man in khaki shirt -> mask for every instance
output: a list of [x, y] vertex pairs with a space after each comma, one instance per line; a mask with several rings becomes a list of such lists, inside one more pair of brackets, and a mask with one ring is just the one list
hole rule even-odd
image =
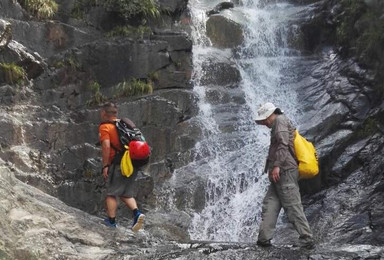
[[311, 230], [303, 210], [298, 182], [298, 166], [294, 152], [293, 141], [295, 129], [289, 119], [284, 115], [282, 111], [271, 103], [265, 103], [257, 112], [257, 116], [254, 121], [260, 125], [264, 125], [271, 129], [271, 141], [265, 170], [268, 174], [271, 182], [263, 201], [262, 212], [262, 220], [260, 226], [257, 244], [261, 246], [271, 246], [271, 240], [273, 237], [279, 213], [283, 206], [289, 220], [294, 226], [300, 236], [299, 238], [301, 246], [308, 248], [312, 248], [314, 244]]

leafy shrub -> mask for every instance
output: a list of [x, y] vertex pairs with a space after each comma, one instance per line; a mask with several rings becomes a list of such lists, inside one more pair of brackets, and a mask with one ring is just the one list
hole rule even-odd
[[21, 84], [27, 79], [27, 75], [24, 69], [14, 63], [0, 63], [0, 67], [4, 73], [6, 83], [11, 84]]
[[108, 11], [116, 12], [118, 15], [127, 20], [137, 16], [156, 17], [160, 15], [160, 12], [156, 4], [155, 0], [100, 0], [102, 1], [94, 0], [77, 0], [71, 13], [73, 17], [78, 18], [82, 18], [84, 14], [89, 7], [100, 6], [104, 7]]
[[127, 20], [136, 16], [156, 17], [160, 15], [160, 13], [155, 1], [156, 0], [105, 0], [103, 4], [106, 9], [111, 11], [115, 11], [119, 13], [123, 18], [127, 19]]
[[107, 37], [126, 36], [126, 37], [139, 38], [141, 39], [144, 38], [144, 35], [148, 35], [152, 34], [152, 30], [149, 27], [145, 26], [141, 26], [135, 27], [131, 26], [127, 25], [129, 26], [118, 26], [114, 28], [114, 29], [107, 33]]
[[90, 81], [92, 82], [89, 82], [88, 87], [93, 93], [93, 94], [90, 100], [87, 101], [87, 106], [98, 105], [99, 105], [105, 102], [107, 99], [100, 91], [100, 87], [101, 87], [99, 83], [94, 81]]
[[153, 84], [151, 81], [147, 83], [138, 79], [131, 79], [130, 81], [126, 81], [122, 82], [117, 85], [116, 95], [114, 96], [119, 97], [124, 97], [135, 96], [145, 94], [149, 94], [153, 92]]
[[[61, 59], [52, 61], [52, 67], [59, 70], [56, 77], [59, 80], [58, 85], [62, 86], [68, 84], [72, 83], [76, 83], [82, 80], [82, 78], [84, 75], [84, 70], [83, 66], [80, 61], [79, 61], [75, 55], [69, 54], [71, 55], [67, 55]], [[83, 81], [87, 83], [87, 79]]]
[[52, 66], [57, 69], [63, 68], [67, 68], [67, 69], [72, 71], [81, 70], [82, 68], [82, 66], [75, 56], [72, 56], [70, 55], [60, 60], [56, 60], [53, 64]]
[[47, 19], [53, 17], [53, 15], [57, 12], [58, 8], [58, 4], [53, 0], [21, 0], [20, 3], [23, 7], [25, 9], [34, 16], [38, 18], [39, 19]]
[[158, 82], [159, 80], [159, 78], [160, 76], [158, 71], [154, 71], [148, 74], [148, 78], [153, 82]]
[[88, 178], [89, 179], [94, 177], [95, 175], [94, 171], [92, 169], [86, 168], [85, 168], [83, 173], [85, 178]]
[[98, 0], [77, 0], [74, 4], [74, 6], [72, 10], [71, 11], [71, 16], [74, 18], [78, 19], [82, 19], [86, 10], [90, 7], [99, 5], [98, 4]]

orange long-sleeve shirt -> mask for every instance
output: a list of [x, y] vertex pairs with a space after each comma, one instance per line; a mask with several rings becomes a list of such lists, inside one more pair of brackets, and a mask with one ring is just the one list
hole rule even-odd
[[109, 157], [109, 162], [108, 162], [110, 165], [116, 153], [115, 149], [111, 148], [114, 147], [120, 150], [121, 146], [118, 135], [117, 130], [115, 125], [111, 123], [101, 123], [99, 127], [99, 139], [101, 144], [102, 144], [104, 140], [109, 140], [111, 144], [110, 154]]

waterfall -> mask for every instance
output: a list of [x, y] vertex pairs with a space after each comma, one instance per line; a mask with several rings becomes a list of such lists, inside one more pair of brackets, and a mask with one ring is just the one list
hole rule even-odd
[[[204, 210], [194, 213], [189, 232], [192, 239], [203, 240], [255, 242], [261, 213], [261, 204], [268, 182], [267, 177], [263, 172], [269, 141], [269, 130], [262, 126], [256, 126], [253, 120], [257, 108], [268, 100], [281, 107], [295, 123], [299, 113], [294, 86], [296, 77], [289, 67], [299, 57], [286, 45], [287, 22], [298, 9], [286, 3], [266, 3], [260, 0], [248, 0], [231, 10], [223, 11], [236, 14], [244, 27], [245, 41], [235, 56], [230, 49], [220, 50], [212, 46], [205, 34], [206, 12], [222, 1], [202, 0], [190, 0], [189, 4], [193, 23], [192, 35], [194, 44], [193, 49], [194, 72], [193, 76], [194, 90], [199, 99], [199, 119], [203, 132], [203, 138], [197, 145], [197, 151], [204, 153], [193, 162], [194, 174], [198, 174], [207, 180]], [[240, 72], [242, 80], [235, 89], [219, 86], [205, 86], [201, 79], [204, 75], [203, 64], [209, 61], [209, 57], [224, 57], [234, 62]], [[214, 91], [230, 97], [236, 95], [238, 99], [225, 102], [213, 102], [207, 96], [207, 91]], [[235, 102], [240, 99], [245, 102]]]

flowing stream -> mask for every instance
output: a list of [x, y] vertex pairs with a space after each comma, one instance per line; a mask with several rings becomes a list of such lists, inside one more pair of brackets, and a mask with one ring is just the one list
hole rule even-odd
[[[193, 53], [194, 73], [193, 77], [194, 89], [199, 98], [199, 118], [203, 131], [203, 137], [196, 147], [204, 154], [193, 162], [194, 174], [199, 174], [207, 180], [205, 194], [205, 206], [203, 210], [195, 213], [189, 230], [191, 239], [202, 240], [249, 242], [256, 241], [261, 212], [261, 204], [268, 182], [263, 170], [269, 142], [269, 130], [265, 127], [255, 125], [253, 118], [258, 107], [265, 102], [272, 102], [281, 107], [295, 123], [301, 111], [296, 100], [295, 83], [297, 78], [291, 67], [301, 56], [288, 48], [286, 42], [288, 29], [287, 23], [300, 9], [289, 4], [276, 1], [268, 4], [260, 0], [247, 0], [233, 9], [221, 12], [226, 16], [233, 18], [244, 26], [245, 41], [237, 51], [213, 48], [205, 33], [205, 26], [207, 19], [206, 11], [212, 9], [222, 1], [202, 0], [190, 0], [189, 4], [193, 21]], [[234, 63], [240, 72], [242, 80], [236, 86], [226, 87], [211, 84], [205, 86], [201, 79], [205, 76], [204, 64], [211, 62], [218, 58]], [[213, 92], [216, 98], [209, 98]]]

